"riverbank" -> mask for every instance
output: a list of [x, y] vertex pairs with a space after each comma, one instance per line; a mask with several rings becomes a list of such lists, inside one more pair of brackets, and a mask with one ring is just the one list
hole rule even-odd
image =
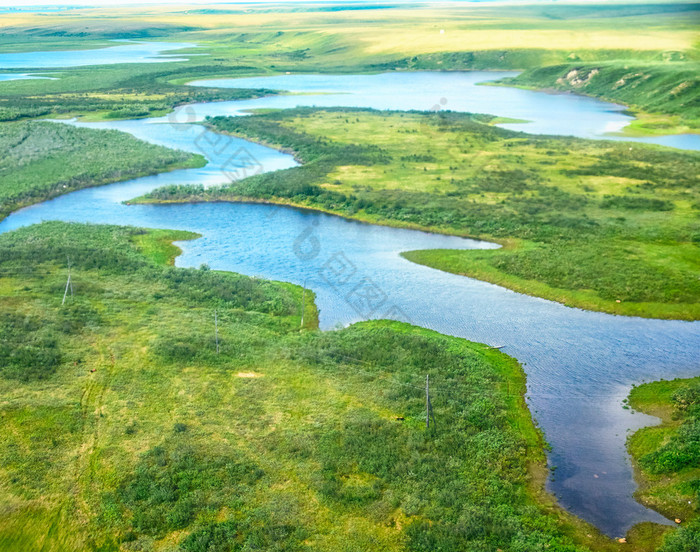
[[[492, 264], [497, 259], [498, 251], [474, 251], [467, 255], [460, 255], [456, 250], [423, 250], [402, 252], [402, 256], [410, 261], [443, 271], [462, 275], [491, 283], [522, 293], [557, 302], [571, 307], [623, 316], [637, 316], [649, 318], [691, 320], [700, 320], [700, 305], [672, 305], [660, 303], [626, 303], [604, 299], [591, 290], [571, 290], [559, 288], [503, 272]], [[535, 247], [531, 242], [507, 241], [503, 249], [517, 253]]]
[[[12, 470], [0, 475], [3, 502], [12, 506], [0, 522], [0, 550], [120, 549], [124, 544], [189, 551], [194, 541], [215, 542], [220, 538], [286, 550], [304, 549], [310, 542], [318, 550], [337, 550], [340, 543], [392, 551], [434, 548], [512, 547], [526, 542], [528, 551], [548, 545], [574, 551], [617, 550], [619, 546], [558, 507], [543, 486], [546, 473], [542, 436], [534, 426], [524, 399], [525, 375], [517, 361], [489, 347], [398, 322], [370, 321], [337, 331], [320, 333], [312, 322], [299, 332], [300, 287], [211, 270], [171, 268], [177, 249], [171, 241], [197, 238], [192, 232], [153, 231], [111, 226], [46, 223], [1, 235], [0, 288], [12, 301], [0, 310], [2, 354], [21, 349], [25, 353], [1, 364], [2, 424], [7, 439], [0, 445], [0, 457]], [[626, 550], [652, 552], [662, 529], [656, 528], [637, 542], [632, 530]], [[425, 429], [425, 374], [430, 375], [434, 425]], [[68, 252], [74, 291], [62, 306]], [[313, 293], [305, 291], [307, 320], [314, 320]], [[52, 355], [39, 357], [50, 342]], [[217, 309], [218, 334], [212, 322]], [[475, 530], [465, 532], [465, 519]], [[29, 333], [36, 323], [42, 331]], [[21, 265], [21, 279], [13, 273]]]
[[77, 190], [180, 169], [203, 167], [207, 161], [203, 156], [170, 149], [144, 142], [124, 133], [111, 130], [98, 130], [78, 128], [67, 125], [47, 122], [23, 122], [0, 123], [0, 168], [3, 180], [0, 190], [0, 220], [20, 208], [41, 202]]
[[682, 54], [677, 54], [677, 59], [673, 61], [636, 63], [628, 61], [622, 62], [576, 62], [528, 69], [515, 77], [503, 79], [489, 84], [515, 87], [532, 90], [576, 93], [627, 106], [636, 119], [618, 133], [622, 136], [654, 136], [680, 134], [700, 134], [700, 110], [697, 103], [700, 98], [697, 76], [700, 64]]
[[407, 258], [440, 269], [477, 278], [576, 307], [624, 315], [692, 320], [700, 318], [700, 287], [697, 283], [699, 249], [693, 238], [693, 204], [686, 194], [698, 191], [693, 182], [700, 156], [696, 153], [675, 151], [660, 147], [578, 139], [531, 136], [491, 127], [467, 114], [447, 113], [435, 114], [383, 112], [360, 109], [298, 109], [233, 118], [220, 117], [209, 120], [213, 128], [294, 153], [303, 166], [252, 177], [233, 184], [214, 188], [171, 186], [157, 190], [132, 202], [262, 201], [315, 209], [366, 222], [432, 231], [499, 242], [508, 246], [494, 251], [444, 251], [407, 253]]
[[635, 118], [620, 130], [608, 133], [607, 135], [634, 138], [668, 136], [692, 134], [700, 134], [699, 120], [697, 117], [690, 121], [682, 119], [679, 115], [659, 112], [647, 112], [642, 109], [614, 99], [612, 95], [604, 93], [600, 94], [589, 93], [563, 88], [552, 88], [544, 83], [540, 85], [533, 85], [517, 84], [513, 81], [505, 82], [494, 81], [481, 84], [485, 86], [502, 86], [555, 94], [565, 94], [569, 93], [619, 104], [628, 108], [628, 113]]
[[513, 82], [501, 83], [497, 81], [482, 84], [490, 86], [502, 86], [542, 92], [564, 94], [569, 93], [598, 99], [623, 105], [628, 108], [629, 114], [635, 118], [620, 130], [608, 133], [607, 135], [634, 138], [693, 134], [700, 134], [699, 120], [696, 116], [693, 120], [687, 120], [676, 114], [657, 112], [647, 112], [642, 109], [614, 99], [611, 94], [604, 93], [600, 94], [582, 92], [578, 90], [571, 90], [563, 88], [552, 88], [544, 84], [540, 85], [524, 85]]
[[[678, 306], [659, 303], [624, 303], [613, 300], [602, 299], [590, 290], [575, 291], [549, 286], [540, 282], [528, 280], [499, 271], [489, 261], [493, 259], [498, 251], [516, 251], [533, 247], [533, 244], [517, 240], [502, 239], [464, 234], [463, 238], [484, 239], [502, 245], [502, 250], [470, 250], [469, 254], [456, 250], [419, 250], [402, 252], [401, 256], [412, 262], [447, 272], [491, 283], [527, 295], [539, 297], [571, 307], [623, 316], [677, 320], [700, 320], [700, 306], [682, 305]], [[341, 214], [333, 210], [310, 206], [306, 203], [280, 200], [259, 200], [244, 196], [228, 196], [224, 199], [191, 198], [187, 199], [158, 199], [142, 196], [128, 201], [126, 205], [151, 204], [158, 205], [232, 202], [237, 203], [260, 203], [320, 212], [360, 222], [414, 230], [452, 235], [460, 234], [436, 228], [356, 214], [351, 216]]]
[[636, 494], [639, 501], [669, 518], [677, 521], [680, 529], [670, 536], [663, 550], [691, 550], [700, 546], [700, 519], [698, 515], [700, 502], [700, 468], [698, 464], [697, 431], [700, 400], [700, 377], [687, 380], [658, 381], [639, 385], [633, 388], [627, 401], [630, 408], [659, 417], [661, 421], [660, 425], [640, 429], [628, 439], [628, 448], [634, 462], [636, 477], [640, 487]]

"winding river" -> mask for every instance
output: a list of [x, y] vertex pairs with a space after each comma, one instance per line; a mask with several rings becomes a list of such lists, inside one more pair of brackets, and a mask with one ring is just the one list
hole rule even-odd
[[[494, 248], [493, 243], [370, 225], [318, 213], [258, 204], [127, 205], [122, 202], [171, 182], [215, 185], [253, 170], [272, 171], [296, 165], [293, 157], [237, 138], [220, 136], [195, 123], [206, 115], [241, 114], [250, 108], [304, 105], [344, 105], [399, 109], [448, 109], [490, 113], [532, 121], [512, 127], [520, 130], [600, 138], [630, 121], [621, 107], [571, 95], [554, 95], [500, 87], [475, 86], [500, 75], [495, 73], [398, 73], [358, 76], [283, 76], [225, 81], [226, 86], [282, 88], [307, 93], [233, 102], [198, 104], [181, 108], [169, 117], [158, 119], [74, 124], [85, 127], [118, 129], [153, 143], [205, 154], [210, 161], [205, 168], [182, 170], [75, 192], [16, 212], [0, 223], [0, 233], [47, 219], [195, 230], [204, 237], [179, 244], [184, 252], [177, 260], [177, 266], [198, 266], [204, 262], [216, 269], [305, 284], [316, 293], [322, 329], [328, 330], [368, 318], [396, 318], [452, 335], [497, 346], [523, 363], [528, 376], [528, 403], [552, 448], [548, 461], [557, 468], [549, 487], [567, 509], [589, 521], [611, 536], [622, 536], [633, 524], [643, 521], [670, 523], [661, 515], [640, 505], [631, 497], [636, 487], [624, 442], [629, 432], [655, 422], [654, 418], [621, 408], [632, 383], [700, 374], [700, 322], [650, 320], [588, 312], [520, 294], [487, 283], [442, 272], [408, 262], [399, 255], [400, 251], [431, 248]], [[698, 150], [697, 136], [655, 140]], [[44, 54], [61, 57], [61, 51]]]

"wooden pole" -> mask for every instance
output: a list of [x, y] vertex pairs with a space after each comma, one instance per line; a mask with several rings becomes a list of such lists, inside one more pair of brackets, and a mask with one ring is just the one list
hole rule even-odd
[[64, 306], [69, 286], [71, 290], [71, 295], [73, 295], [72, 289], [71, 278], [71, 272], [69, 267], [69, 269], [68, 276], [66, 285], [62, 302], [62, 306], [63, 304]]
[[218, 322], [217, 311], [215, 308], [215, 332], [216, 346], [216, 350], [217, 356], [219, 353], [219, 349], [218, 328]]
[[426, 429], [429, 429], [430, 417], [430, 411], [429, 390], [429, 375], [426, 375]]
[[67, 295], [68, 290], [70, 287], [71, 295], [72, 298], [73, 294], [73, 289], [71, 279], [71, 264], [69, 256], [67, 256], [68, 274], [68, 276], [65, 290], [64, 291], [64, 295], [62, 301], [62, 306], [63, 304], [64, 306]]
[[301, 319], [300, 328], [303, 328], [304, 323], [305, 301], [305, 294], [307, 279], [305, 279], [304, 282], [302, 290], [301, 312]]

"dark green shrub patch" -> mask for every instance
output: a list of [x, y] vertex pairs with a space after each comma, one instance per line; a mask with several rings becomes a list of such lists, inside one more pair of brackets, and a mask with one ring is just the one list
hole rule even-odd
[[0, 312], [0, 377], [15, 379], [25, 382], [44, 379], [51, 376], [60, 365], [62, 357], [58, 341], [52, 334], [52, 327], [44, 327], [41, 320], [12, 313]]

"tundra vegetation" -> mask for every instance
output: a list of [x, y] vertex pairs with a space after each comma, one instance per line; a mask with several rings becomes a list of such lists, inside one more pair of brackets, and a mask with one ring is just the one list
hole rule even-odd
[[[524, 374], [516, 361], [488, 347], [400, 323], [384, 321], [357, 324], [338, 332], [318, 332], [314, 305], [307, 291], [305, 327], [300, 330], [300, 287], [206, 269], [180, 269], [167, 265], [178, 251], [170, 241], [197, 238], [193, 233], [51, 222], [0, 235], [0, 325], [0, 421], [3, 437], [0, 443], [0, 549], [30, 551], [95, 550], [179, 550], [186, 551], [291, 550], [553, 550], [564, 552], [612, 549], [609, 541], [554, 506], [541, 488], [544, 463], [541, 440], [524, 401]], [[425, 429], [425, 375], [430, 375], [435, 424]], [[638, 539], [630, 538], [632, 550], [647, 550], [662, 537], [660, 529]], [[66, 256], [71, 257], [73, 290], [62, 305], [67, 273]], [[218, 314], [220, 354], [215, 351], [214, 311]]]
[[636, 495], [646, 505], [681, 523], [681, 528], [668, 538], [661, 551], [687, 551], [700, 549], [700, 519], [698, 513], [700, 506], [700, 377], [688, 380], [659, 381], [636, 386], [630, 394], [628, 403], [632, 408], [661, 418], [662, 424], [638, 430], [629, 440], [628, 447], [635, 461], [640, 488]]
[[[618, 550], [619, 546], [556, 507], [544, 489], [543, 442], [522, 399], [524, 375], [515, 361], [483, 346], [394, 322], [370, 322], [326, 334], [316, 331], [314, 303], [307, 301], [306, 327], [300, 331], [301, 290], [294, 286], [202, 269], [174, 269], [172, 241], [197, 237], [183, 232], [47, 223], [0, 237], [0, 550], [55, 551], [401, 550], [550, 551]], [[188, 61], [1, 72], [39, 73], [56, 79], [0, 82], [0, 217], [19, 207], [75, 189], [201, 163], [203, 159], [153, 146], [116, 132], [91, 131], [28, 119], [77, 116], [90, 120], [159, 116], [186, 102], [248, 99], [275, 91], [187, 87], [190, 79], [301, 72], [514, 69], [526, 71], [506, 85], [574, 91], [624, 103], [642, 117], [627, 132], [651, 134], [698, 131], [697, 4], [665, 2], [620, 4], [410, 7], [341, 5], [197, 8], [71, 9], [59, 13], [3, 12], [0, 21], [0, 53], [112, 46], [114, 38], [197, 42]], [[367, 220], [495, 239], [506, 245], [501, 251], [409, 253], [410, 259], [575, 305], [624, 314], [695, 319], [698, 315], [697, 155], [643, 146], [521, 135], [488, 126], [489, 116], [299, 110], [291, 113], [210, 122], [218, 128], [295, 150], [305, 165], [276, 175], [266, 175], [213, 194], [184, 187], [159, 191], [150, 200], [250, 199], [298, 204]], [[629, 442], [645, 483], [639, 497], [663, 512], [682, 511], [682, 528], [636, 527], [622, 547], [630, 551], [697, 551], [697, 524], [680, 499], [697, 497], [695, 417], [678, 398], [675, 418]], [[425, 430], [422, 383], [427, 372], [434, 383], [435, 428]], [[68, 256], [71, 260], [73, 290], [63, 306]], [[216, 355], [213, 310], [220, 319], [220, 354]]]
[[698, 129], [698, 91], [697, 4], [684, 2], [634, 3], [546, 4], [499, 6], [474, 4], [435, 6], [363, 5], [300, 5], [284, 7], [229, 7], [180, 10], [155, 6], [125, 10], [76, 8], [56, 14], [2, 13], [0, 52], [105, 47], [114, 39], [165, 40], [197, 43], [199, 47], [184, 53], [199, 54], [184, 62], [87, 67], [42, 71], [58, 80], [11, 81], [0, 83], [0, 119], [65, 114], [125, 118], [158, 114], [187, 101], [236, 99], [254, 96], [261, 92], [211, 88], [193, 90], [183, 84], [195, 78], [229, 77], [286, 72], [353, 72], [411, 70], [526, 70], [514, 83], [537, 88], [560, 88], [615, 100], [643, 113], [645, 124], [637, 126], [636, 132], [667, 133]]
[[242, 200], [271, 201], [319, 209], [371, 222], [412, 227], [498, 241], [505, 245], [499, 250], [435, 250], [406, 252], [407, 259], [444, 270], [467, 275], [573, 306], [621, 314], [666, 318], [697, 319], [700, 315], [700, 180], [700, 154], [653, 146], [581, 139], [526, 135], [484, 124], [490, 117], [444, 112], [438, 114], [387, 112], [369, 110], [300, 108], [241, 117], [218, 117], [208, 120], [212, 128], [294, 151], [304, 165], [257, 176], [224, 186], [206, 189], [184, 185], [157, 189], [138, 201], [156, 202]]
[[96, 130], [73, 127], [65, 124], [35, 121], [23, 121], [0, 125], [0, 220], [18, 208], [82, 188], [119, 181], [168, 170], [204, 165], [205, 159], [201, 156], [145, 143], [125, 133], [111, 130]]
[[516, 77], [501, 80], [499, 84], [512, 85], [530, 88], [546, 88], [585, 94], [630, 106], [638, 118], [623, 130], [626, 135], [645, 135], [700, 132], [700, 64], [669, 59], [663, 63], [633, 64], [618, 62], [560, 64], [530, 69]]

